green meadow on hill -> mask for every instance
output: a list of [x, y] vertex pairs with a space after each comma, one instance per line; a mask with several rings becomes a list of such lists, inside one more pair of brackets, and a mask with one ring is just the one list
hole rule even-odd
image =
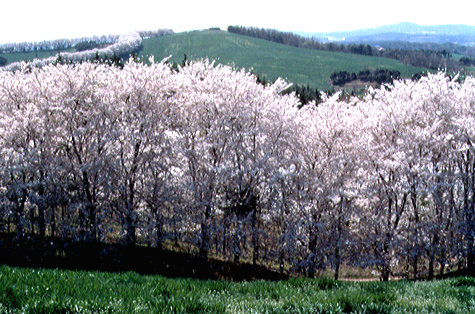
[[[387, 69], [400, 71], [402, 77], [410, 77], [415, 73], [423, 71], [425, 69], [403, 64], [396, 60], [385, 58], [337, 52], [333, 52], [293, 47], [260, 39], [223, 31], [213, 30], [203, 30], [177, 33], [172, 35], [148, 38], [144, 38], [142, 42], [143, 48], [138, 54], [141, 59], [146, 60], [153, 55], [156, 61], [172, 56], [169, 60], [181, 64], [185, 55], [188, 60], [195, 60], [207, 58], [223, 64], [235, 66], [236, 68], [253, 69], [255, 74], [272, 81], [280, 77], [291, 83], [305, 85], [325, 91], [332, 89], [330, 75], [334, 72], [346, 71], [350, 73], [356, 73], [363, 70]], [[8, 63], [47, 58], [59, 52], [52, 50], [47, 51], [4, 53], [0, 55], [7, 59]], [[60, 52], [74, 52], [76, 49], [68, 49]]]
[[178, 33], [171, 35], [154, 38], [145, 38], [142, 43], [144, 49], [138, 53], [141, 58], [146, 59], [153, 54], [156, 62], [171, 55], [171, 60], [181, 64], [185, 54], [188, 60], [193, 60], [207, 58], [223, 64], [232, 65], [238, 68], [252, 69], [257, 74], [270, 80], [274, 80], [281, 77], [295, 84], [307, 84], [322, 90], [332, 89], [329, 78], [333, 72], [344, 71], [357, 73], [362, 70], [373, 70], [379, 68], [399, 71], [402, 77], [409, 77], [413, 74], [425, 70], [421, 68], [405, 65], [395, 60], [384, 58], [298, 48], [224, 31], [207, 30]]
[[[9, 63], [24, 61], [26, 62], [31, 61], [35, 59], [41, 59], [48, 58], [50, 57], [58, 54], [58, 51], [52, 50], [42, 50], [38, 51], [24, 52], [6, 53], [0, 54], [0, 56], [2, 56], [7, 59]], [[65, 50], [61, 50], [60, 53], [67, 52], [75, 52], [75, 49], [69, 49]]]

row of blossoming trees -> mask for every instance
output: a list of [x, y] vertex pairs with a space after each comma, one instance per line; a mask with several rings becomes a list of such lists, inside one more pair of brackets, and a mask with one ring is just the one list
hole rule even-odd
[[128, 245], [150, 245], [160, 247], [171, 242], [202, 256], [217, 256], [229, 260], [278, 265], [282, 268], [298, 267], [311, 276], [321, 269], [332, 268], [337, 273], [343, 263], [365, 267], [378, 267], [384, 280], [396, 269], [416, 274], [425, 266], [433, 276], [434, 269], [456, 264], [474, 270], [475, 194], [475, 80], [468, 77], [462, 85], [440, 73], [417, 81], [397, 81], [392, 87], [369, 91], [363, 100], [338, 101], [337, 95], [317, 106], [310, 104], [299, 110], [297, 97], [279, 93], [288, 86], [281, 79], [269, 86], [261, 86], [250, 73], [203, 61], [191, 63], [175, 72], [165, 61], [148, 65], [130, 62], [122, 69], [99, 64], [49, 65], [40, 68], [24, 67], [16, 72], [0, 71], [0, 231], [18, 236], [48, 237], [84, 241], [119, 242]]
[[[118, 56], [129, 55], [139, 49], [142, 43], [142, 36], [143, 35], [148, 35], [155, 32], [142, 32], [142, 34], [138, 32], [131, 32], [129, 33], [118, 36], [117, 41], [104, 48], [99, 49], [95, 48], [90, 50], [75, 52], [64, 52], [47, 58], [39, 59], [35, 59], [29, 63], [29, 66], [36, 67], [42, 67], [49, 64], [60, 63], [76, 63], [98, 59], [95, 61], [106, 60]], [[21, 70], [22, 66], [24, 66], [23, 62], [14, 62], [4, 67], [4, 70], [11, 71], [16, 71]], [[154, 33], [164, 35], [169, 34], [167, 30], [163, 30], [162, 34], [160, 30]]]
[[[0, 53], [6, 53], [29, 52], [49, 50], [58, 51], [67, 49], [76, 48], [78, 44], [86, 42], [87, 43], [94, 43], [100, 45], [111, 45], [116, 44], [120, 41], [123, 41], [123, 37], [126, 36], [130, 37], [130, 35], [123, 35], [111, 34], [109, 35], [96, 36], [88, 37], [84, 37], [72, 39], [65, 39], [67, 38], [52, 40], [46, 40], [38, 42], [16, 42], [0, 44]], [[138, 34], [142, 38], [158, 37], [173, 34], [173, 30], [169, 29], [159, 29], [157, 30], [152, 30], [133, 32]]]

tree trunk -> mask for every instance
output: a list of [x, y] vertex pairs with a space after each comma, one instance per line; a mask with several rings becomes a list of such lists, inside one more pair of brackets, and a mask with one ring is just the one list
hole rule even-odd
[[223, 242], [222, 247], [223, 257], [226, 258], [227, 254], [227, 233], [228, 225], [227, 218], [225, 218], [223, 224], [223, 233], [222, 240]]
[[471, 170], [470, 174], [472, 179], [470, 184], [471, 190], [470, 205], [468, 209], [467, 216], [467, 243], [467, 268], [470, 275], [475, 275], [475, 242], [474, 244], [475, 236], [475, 157], [471, 165]]
[[51, 237], [55, 238], [56, 228], [56, 206], [53, 206], [52, 209], [51, 226]]
[[471, 237], [468, 237], [467, 260], [467, 268], [470, 275], [475, 275], [475, 257], [474, 244], [474, 240], [473, 236], [469, 236]]
[[14, 220], [12, 216], [9, 216], [8, 221], [7, 230], [8, 234], [11, 234], [12, 232], [12, 228], [14, 224], [13, 220]]
[[309, 227], [309, 240], [308, 249], [310, 252], [310, 262], [308, 266], [308, 277], [310, 278], [314, 278], [316, 273], [317, 264], [316, 260], [317, 256], [317, 235], [318, 231], [316, 226], [318, 218], [316, 213], [312, 213], [312, 222], [310, 226]]
[[284, 260], [285, 254], [283, 249], [281, 249], [279, 258], [280, 266], [280, 270], [279, 270], [282, 275], [284, 271]]
[[428, 279], [431, 280], [434, 278], [434, 255], [435, 254], [431, 253], [429, 259], [429, 268]]
[[413, 258], [413, 276], [415, 280], [417, 279], [418, 275], [418, 257], [416, 254]]
[[156, 209], [157, 214], [156, 215], [156, 219], [155, 224], [157, 229], [156, 236], [157, 249], [161, 251], [163, 248], [163, 228], [162, 215]]
[[88, 212], [89, 216], [90, 236], [93, 241], [97, 241], [97, 229], [96, 212], [96, 208], [93, 204], [89, 204], [87, 207]]
[[386, 233], [384, 242], [383, 247], [383, 263], [382, 267], [381, 276], [382, 281], [388, 281], [389, 279], [390, 267], [389, 248], [390, 234]]
[[127, 209], [126, 220], [126, 230], [127, 234], [126, 237], [126, 245], [129, 246], [134, 246], [136, 243], [136, 230], [134, 212], [131, 210]]
[[199, 252], [200, 257], [206, 259], [208, 258], [209, 248], [209, 225], [208, 227], [209, 219], [211, 214], [211, 210], [210, 205], [205, 205], [205, 208], [204, 219], [201, 223], [201, 240]]
[[44, 239], [46, 235], [46, 230], [45, 213], [45, 209], [44, 202], [42, 202], [41, 206], [38, 206], [39, 215], [38, 218], [39, 233], [39, 237], [42, 239]]
[[241, 234], [242, 222], [239, 220], [236, 227], [236, 230], [234, 238], [234, 249], [233, 247], [234, 255], [234, 263], [237, 264], [239, 263], [241, 255]]
[[430, 253], [429, 254], [429, 270], [428, 279], [431, 280], [434, 278], [434, 272], [435, 254], [435, 250], [439, 243], [439, 237], [437, 233], [434, 236], [432, 244], [430, 249], [431, 249]]
[[253, 266], [256, 266], [257, 264], [258, 259], [259, 255], [259, 251], [258, 232], [258, 226], [257, 213], [257, 209], [254, 209], [254, 210], [251, 217], [252, 217], [252, 235], [253, 253], [253, 257], [252, 262]]
[[338, 280], [340, 267], [340, 262], [341, 264], [340, 257], [340, 248], [336, 248], [336, 252], [335, 253], [336, 257], [336, 261], [334, 277], [335, 280]]
[[39, 235], [40, 239], [44, 239], [46, 235], [46, 226], [45, 217], [46, 205], [44, 200], [45, 188], [43, 183], [44, 179], [44, 172], [40, 170], [40, 182], [41, 182], [39, 187], [38, 192], [39, 199], [37, 203], [38, 209], [38, 221]]
[[205, 260], [208, 256], [208, 231], [207, 224], [206, 222], [202, 222], [201, 225], [201, 242], [199, 252], [200, 257], [204, 258]]
[[[138, 169], [138, 157], [140, 153], [141, 142], [140, 140], [135, 143], [134, 148], [133, 162], [129, 171], [128, 176], [127, 183], [128, 183], [126, 188], [128, 195], [126, 195], [125, 203], [127, 215], [126, 213], [127, 231], [127, 240], [126, 242], [128, 246], [135, 246], [137, 242], [136, 233], [136, 226], [137, 222], [135, 208], [135, 180], [136, 173]], [[142, 128], [139, 132], [142, 133]]]
[[128, 189], [125, 202], [126, 212], [126, 229], [127, 233], [126, 238], [126, 246], [135, 246], [136, 242], [136, 222], [134, 204], [134, 199], [135, 189], [134, 191], [135, 182], [130, 178], [127, 187]]
[[309, 245], [310, 252], [308, 270], [308, 277], [310, 278], [314, 278], [316, 273], [316, 243], [315, 236], [312, 235], [310, 239], [311, 239]]
[[36, 216], [35, 218], [35, 210], [31, 208], [30, 207], [29, 214], [29, 234], [32, 236], [36, 235], [35, 234], [35, 226], [37, 218]]
[[83, 209], [84, 208], [79, 208], [79, 230], [80, 240], [82, 241], [85, 239], [86, 235], [86, 224], [87, 226], [85, 215]]
[[414, 214], [414, 239], [416, 248], [416, 252], [413, 252], [414, 256], [413, 257], [413, 275], [415, 280], [417, 279], [418, 275], [418, 265], [419, 243], [419, 227], [420, 219], [417, 204], [417, 200], [416, 187], [413, 185], [411, 189], [411, 201], [413, 206]]
[[22, 191], [22, 195], [19, 203], [16, 207], [15, 214], [16, 237], [22, 237], [23, 235], [23, 228], [21, 220], [25, 207], [26, 199], [26, 192], [23, 188]]
[[389, 281], [389, 273], [390, 273], [389, 269], [389, 265], [385, 263], [382, 267], [381, 274], [381, 280], [385, 282], [388, 281]]

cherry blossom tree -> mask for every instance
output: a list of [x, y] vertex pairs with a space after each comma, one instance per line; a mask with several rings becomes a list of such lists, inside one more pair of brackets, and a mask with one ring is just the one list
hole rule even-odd
[[[234, 71], [231, 67], [216, 65], [205, 61], [191, 63], [179, 69], [177, 83], [173, 98], [176, 115], [175, 130], [180, 140], [179, 151], [174, 154], [180, 156], [186, 165], [185, 182], [193, 197], [190, 201], [195, 204], [191, 207], [199, 226], [200, 234], [197, 238], [201, 256], [207, 256], [211, 243], [211, 220], [221, 217], [224, 223], [221, 233], [223, 238], [223, 247], [226, 247], [227, 231], [230, 223], [234, 225], [233, 253], [236, 261], [241, 254], [241, 239], [247, 238], [244, 232], [245, 221], [249, 217], [254, 231], [253, 240], [257, 248], [257, 239], [258, 201], [261, 197], [260, 192], [262, 167], [268, 167], [263, 163], [270, 158], [268, 149], [279, 139], [271, 137], [269, 132], [280, 127], [279, 121], [274, 119], [282, 109], [292, 107], [296, 101], [292, 98], [278, 95], [287, 85], [282, 81], [278, 81], [272, 86], [266, 88], [258, 84], [254, 76], [244, 71]], [[257, 260], [257, 250], [253, 254]], [[237, 220], [233, 223], [226, 219]]]
[[355, 174], [358, 164], [356, 152], [359, 133], [359, 118], [354, 108], [346, 103], [338, 101], [339, 94], [326, 100], [316, 108], [313, 104], [302, 109], [300, 117], [303, 127], [300, 138], [300, 148], [303, 171], [301, 175], [305, 177], [305, 183], [300, 184], [307, 187], [302, 191], [304, 195], [303, 204], [301, 211], [303, 217], [306, 233], [308, 252], [304, 260], [309, 276], [313, 276], [316, 270], [331, 265], [335, 271], [335, 278], [338, 278], [340, 264], [348, 257], [351, 240], [351, 231], [349, 227], [355, 219], [353, 202], [358, 188], [355, 181]]
[[[474, 128], [475, 82], [470, 76], [462, 82], [443, 73], [428, 76], [416, 82], [402, 80], [375, 90], [370, 89], [365, 97], [340, 100], [339, 95], [324, 98], [318, 106], [312, 103], [302, 107], [295, 95], [281, 93], [289, 86], [282, 79], [263, 87], [250, 72], [202, 60], [172, 69], [165, 60], [147, 65], [131, 60], [121, 68], [96, 63], [21, 65], [13, 72], [0, 69], [0, 208], [4, 229], [21, 237], [28, 234], [38, 238], [59, 237], [85, 241], [117, 241], [127, 245], [149, 244], [161, 248], [169, 240], [205, 258], [211, 256], [234, 261], [278, 265], [283, 272], [295, 266], [313, 277], [320, 269], [332, 268], [337, 279], [342, 264], [378, 268], [384, 281], [395, 271], [418, 278], [424, 264], [428, 265], [428, 276], [433, 277], [438, 264], [442, 273], [447, 265], [465, 267], [473, 271], [475, 260], [475, 177]], [[120, 41], [129, 49], [139, 43], [139, 36]]]
[[[147, 67], [130, 61], [121, 71], [117, 71], [109, 78], [111, 83], [104, 96], [104, 102], [108, 108], [112, 108], [113, 112], [107, 116], [108, 131], [110, 135], [111, 143], [107, 158], [109, 162], [111, 179], [116, 189], [113, 193], [119, 202], [119, 210], [125, 221], [126, 237], [126, 244], [135, 245], [136, 241], [137, 227], [141, 228], [139, 221], [140, 212], [144, 215], [152, 214], [157, 228], [162, 229], [162, 222], [160, 209], [163, 190], [160, 191], [169, 168], [170, 143], [167, 134], [167, 123], [169, 104], [164, 96], [168, 90], [168, 79], [171, 75], [171, 70], [162, 62]], [[153, 193], [148, 195], [143, 193]]]
[[[70, 63], [81, 62], [95, 59], [96, 57], [103, 58], [109, 58], [115, 55], [128, 55], [139, 48], [142, 42], [142, 38], [137, 31], [118, 36], [117, 42], [105, 48], [88, 50], [79, 52], [64, 52], [57, 55], [42, 59], [35, 59], [27, 64], [33, 67], [42, 67], [49, 64], [61, 62], [59, 63]], [[9, 71], [16, 71], [22, 68], [22, 62], [14, 62], [3, 68]]]

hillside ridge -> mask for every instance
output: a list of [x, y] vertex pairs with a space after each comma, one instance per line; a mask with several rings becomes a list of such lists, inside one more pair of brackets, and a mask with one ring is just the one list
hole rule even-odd
[[475, 39], [475, 26], [460, 24], [423, 25], [409, 22], [403, 22], [397, 24], [385, 25], [373, 28], [368, 28], [348, 31], [326, 32], [294, 32], [303, 36], [312, 37], [323, 40], [332, 41], [361, 42], [379, 40], [390, 40], [416, 42], [430, 42], [443, 43], [450, 42], [465, 45], [474, 45]]
[[142, 42], [143, 49], [139, 53], [139, 57], [143, 60], [147, 60], [152, 54], [157, 61], [170, 56], [170, 62], [182, 63], [185, 54], [188, 60], [208, 59], [242, 69], [250, 70], [261, 77], [271, 81], [280, 77], [295, 84], [308, 85], [325, 91], [332, 89], [329, 78], [332, 73], [338, 71], [358, 72], [362, 70], [373, 70], [380, 68], [399, 71], [402, 77], [410, 77], [415, 73], [423, 71], [425, 69], [406, 65], [392, 59], [343, 53], [293, 47], [265, 40], [223, 31], [212, 31], [208, 30], [177, 33], [172, 35], [148, 39], [144, 38]]

